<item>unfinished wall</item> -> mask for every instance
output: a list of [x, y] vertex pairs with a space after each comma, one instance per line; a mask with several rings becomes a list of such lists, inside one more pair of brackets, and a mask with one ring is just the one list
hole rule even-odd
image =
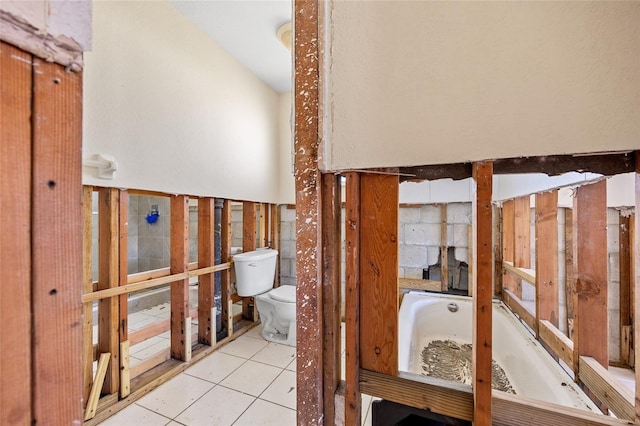
[[453, 163], [494, 158], [636, 149], [640, 138], [640, 72], [640, 56], [628, 53], [640, 51], [640, 2], [354, 2], [333, 0], [327, 8], [326, 17], [329, 36], [323, 79], [327, 82], [324, 120], [325, 168], [335, 169]]
[[281, 285], [296, 285], [296, 263], [295, 259], [296, 249], [296, 242], [295, 209], [284, 206], [280, 206], [281, 212], [280, 247], [280, 275]]
[[96, 168], [83, 168], [83, 180], [85, 184], [155, 190], [164, 192], [268, 202], [279, 202], [280, 139], [279, 130], [279, 96], [200, 31], [167, 2], [95, 2], [94, 7], [94, 34], [93, 51], [85, 54], [84, 103], [84, 159], [99, 153], [113, 155], [118, 163], [118, 169], [112, 181], [96, 178]]

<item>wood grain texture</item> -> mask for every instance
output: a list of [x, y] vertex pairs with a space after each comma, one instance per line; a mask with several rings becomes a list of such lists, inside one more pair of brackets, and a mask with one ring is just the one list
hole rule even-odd
[[492, 198], [493, 166], [491, 162], [479, 162], [473, 164], [473, 178], [475, 185], [475, 198], [473, 202], [474, 231], [472, 236], [475, 262], [473, 285], [472, 371], [473, 375], [472, 381], [474, 405], [474, 426], [491, 425], [492, 420], [491, 389], [492, 338], [493, 256], [492, 233]]
[[631, 215], [621, 213], [619, 216], [619, 279], [620, 286], [619, 297], [620, 345], [620, 361], [627, 365], [629, 364], [630, 350], [629, 329], [632, 323], [631, 282], [631, 275], [632, 271], [631, 264], [633, 260], [631, 256], [630, 243], [630, 229]]
[[[531, 230], [530, 197], [527, 196], [515, 198], [515, 218], [514, 223], [515, 227], [514, 264], [515, 267], [531, 268]], [[521, 293], [517, 295], [521, 298]]]
[[[183, 278], [172, 282], [170, 287], [171, 299], [171, 357], [181, 361], [190, 361], [191, 347], [190, 337], [187, 333], [188, 329], [189, 305], [188, 278]], [[188, 243], [189, 231], [188, 197], [183, 195], [170, 197], [171, 222], [170, 227], [170, 266], [172, 274], [188, 272], [189, 256], [189, 247]]]
[[345, 246], [345, 412], [344, 419], [346, 425], [356, 425], [361, 423], [360, 366], [360, 293], [359, 289], [360, 283], [360, 268], [359, 264], [361, 220], [360, 209], [361, 189], [360, 174], [350, 171], [346, 176]]
[[[636, 384], [640, 383], [640, 352], [640, 339], [636, 336], [640, 328], [640, 315], [635, 314], [635, 309], [640, 306], [640, 232], [638, 232], [637, 219], [640, 215], [640, 152], [635, 151], [635, 186], [634, 190], [635, 196], [635, 216], [631, 226], [632, 244], [631, 249], [632, 261], [632, 296], [634, 305], [632, 310], [633, 316], [633, 332], [634, 336], [633, 348], [634, 352], [635, 378]], [[635, 391], [635, 423], [640, 425], [640, 385], [637, 385]]]
[[[198, 268], [211, 266], [215, 265], [215, 199], [209, 197], [198, 199]], [[214, 273], [204, 274], [199, 276], [198, 296], [198, 342], [208, 345], [215, 345], [216, 333], [214, 325], [215, 319], [211, 315], [211, 310], [214, 306]]]
[[635, 420], [634, 393], [617, 379], [609, 370], [598, 363], [594, 358], [590, 357], [581, 356], [579, 362], [580, 379], [598, 399], [606, 404], [607, 406], [618, 418], [633, 421]]
[[574, 305], [574, 301], [576, 297], [575, 290], [574, 256], [573, 231], [573, 210], [569, 208], [564, 208], [564, 222], [565, 226], [564, 230], [565, 252], [565, 292], [567, 319], [567, 334], [569, 338], [573, 339]]
[[[118, 201], [118, 224], [119, 228], [118, 235], [118, 286], [124, 286], [128, 284], [128, 213], [129, 198], [127, 190], [120, 190]], [[124, 294], [119, 297], [119, 319], [118, 323], [119, 335], [119, 342], [124, 342], [128, 341], [128, 295]], [[123, 369], [122, 361], [119, 369]]]
[[503, 289], [503, 300], [506, 305], [524, 322], [538, 335], [538, 330], [536, 318], [534, 313], [529, 311], [519, 298], [509, 290]]
[[559, 297], [558, 262], [558, 215], [558, 190], [535, 194], [535, 225], [536, 245], [535, 256], [536, 312], [537, 320], [549, 320], [556, 328], [559, 324]]
[[549, 348], [561, 359], [569, 366], [573, 366], [573, 342], [550, 322], [546, 320], [541, 320], [538, 324], [538, 333], [539, 337], [546, 345]]
[[65, 71], [64, 67], [36, 59], [34, 63], [33, 84], [33, 138], [32, 201], [37, 208], [32, 217], [32, 265], [33, 359], [33, 421], [54, 424], [72, 424], [82, 421], [82, 310], [81, 297], [83, 284], [82, 263], [82, 194], [81, 171], [82, 112], [82, 74]]
[[[231, 284], [231, 269], [222, 270], [221, 283], [222, 314], [221, 316], [223, 328], [227, 330], [227, 337], [233, 336], [233, 316], [231, 306], [231, 299], [232, 295]], [[224, 200], [221, 215], [221, 240], [222, 262], [226, 263], [231, 260], [231, 200]]]
[[502, 210], [502, 236], [503, 260], [513, 263], [515, 258], [515, 200], [508, 200], [503, 203]]
[[441, 255], [440, 259], [441, 271], [441, 292], [448, 292], [449, 277], [448, 262], [448, 246], [447, 227], [448, 229], [447, 220], [447, 204], [442, 204], [440, 209], [441, 219], [441, 235], [440, 239], [441, 241], [440, 245]]
[[[270, 235], [271, 237], [269, 246], [274, 249], [280, 251], [280, 232], [281, 228], [280, 213], [280, 206], [276, 204], [270, 204]], [[276, 269], [274, 287], [280, 286], [280, 262], [276, 262]]]
[[608, 258], [607, 253], [607, 226], [606, 181], [602, 180], [596, 183], [582, 186], [576, 189], [574, 200], [574, 224], [573, 228], [574, 234], [575, 257], [574, 261], [576, 277], [577, 304], [574, 308], [574, 350], [580, 355], [590, 356], [594, 358], [604, 366], [608, 366], [608, 333], [607, 288], [608, 284], [607, 267]]
[[[83, 294], [87, 294], [93, 292], [93, 208], [92, 204], [93, 192], [93, 187], [84, 185], [83, 190], [82, 206], [83, 226]], [[83, 396], [85, 404], [88, 399], [93, 383], [93, 362], [94, 358], [93, 343], [93, 302], [87, 302], [83, 304]]]
[[398, 213], [399, 181], [396, 175], [361, 174], [360, 179], [360, 247], [359, 256], [360, 278], [359, 292], [360, 308], [360, 353], [361, 367], [365, 369], [391, 375], [397, 374], [398, 359]]
[[1, 243], [0, 248], [0, 321], [2, 325], [0, 336], [0, 351], [2, 358], [0, 365], [0, 424], [29, 424], [31, 420], [31, 392], [32, 378], [31, 363], [32, 349], [28, 337], [32, 331], [31, 310], [31, 170], [32, 166], [31, 135], [31, 98], [32, 84], [31, 55], [5, 43], [0, 42], [0, 164], [0, 209], [1, 213], [0, 228]]
[[[256, 241], [257, 237], [257, 212], [258, 204], [247, 201], [243, 201], [242, 218], [243, 222], [242, 243], [243, 252], [246, 252], [256, 250], [257, 246]], [[243, 309], [243, 318], [254, 321], [258, 321], [255, 302], [252, 297], [244, 297], [242, 301]]]

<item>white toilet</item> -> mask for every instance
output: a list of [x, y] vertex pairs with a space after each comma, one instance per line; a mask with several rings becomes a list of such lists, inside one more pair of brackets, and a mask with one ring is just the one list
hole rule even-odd
[[244, 297], [254, 296], [262, 324], [262, 336], [267, 340], [292, 346], [296, 346], [296, 287], [287, 284], [273, 289], [278, 251], [273, 249], [266, 248], [233, 255], [236, 279], [236, 287], [238, 295]]

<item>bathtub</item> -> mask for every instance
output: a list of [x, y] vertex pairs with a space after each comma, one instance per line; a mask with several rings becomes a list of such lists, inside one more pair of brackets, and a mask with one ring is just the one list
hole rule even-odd
[[[516, 394], [562, 405], [600, 412], [592, 402], [505, 306], [499, 301], [493, 301], [493, 358], [504, 370]], [[422, 374], [421, 350], [434, 340], [453, 340], [459, 343], [472, 343], [472, 300], [467, 297], [454, 296], [417, 292], [411, 292], [404, 295], [399, 315], [399, 341], [398, 362], [399, 370], [416, 374]], [[447, 306], [454, 302], [458, 310], [452, 313]]]

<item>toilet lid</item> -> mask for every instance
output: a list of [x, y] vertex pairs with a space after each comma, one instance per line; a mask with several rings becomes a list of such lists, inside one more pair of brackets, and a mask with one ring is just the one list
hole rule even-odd
[[276, 288], [269, 292], [269, 296], [275, 300], [283, 302], [295, 303], [296, 295], [296, 287], [291, 285], [283, 285]]

